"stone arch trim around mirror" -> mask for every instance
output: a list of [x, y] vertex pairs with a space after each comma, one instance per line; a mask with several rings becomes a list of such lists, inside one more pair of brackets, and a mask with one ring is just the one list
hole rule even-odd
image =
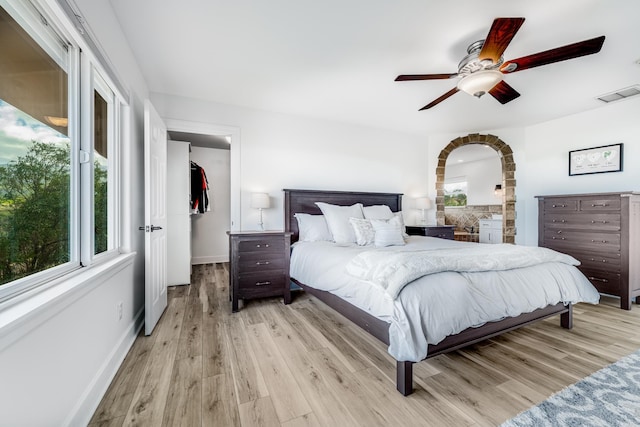
[[513, 153], [510, 147], [504, 142], [494, 135], [469, 134], [463, 137], [459, 137], [451, 141], [440, 153], [438, 157], [438, 162], [436, 170], [436, 220], [438, 225], [445, 225], [444, 191], [445, 173], [445, 168], [447, 159], [450, 153], [457, 148], [467, 145], [476, 144], [480, 144], [488, 146], [496, 150], [500, 158], [502, 166], [502, 183], [503, 243], [515, 243], [516, 228], [515, 225], [515, 184], [516, 186], [515, 174], [516, 166], [513, 157]]

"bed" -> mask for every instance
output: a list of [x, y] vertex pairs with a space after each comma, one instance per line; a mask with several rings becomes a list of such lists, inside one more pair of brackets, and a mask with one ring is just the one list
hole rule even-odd
[[[402, 207], [402, 194], [389, 193], [303, 190], [285, 189], [285, 229], [292, 233], [292, 243], [297, 242], [299, 236], [298, 221], [294, 215], [299, 214], [319, 215], [323, 213], [315, 202], [324, 202], [332, 205], [347, 206], [362, 202], [363, 206], [387, 205], [392, 212], [400, 212]], [[511, 317], [506, 317], [501, 320], [487, 322], [480, 326], [469, 327], [456, 333], [447, 336], [434, 345], [429, 344], [424, 359], [447, 353], [549, 317], [559, 315], [561, 327], [572, 329], [572, 305], [560, 302]], [[361, 308], [327, 290], [319, 289], [314, 283], [314, 276], [307, 276], [303, 281], [293, 273], [294, 268], [293, 264], [291, 280], [308, 293], [316, 297], [387, 345], [398, 343], [397, 328], [385, 317], [373, 314], [377, 310]], [[407, 360], [415, 357], [395, 357], [396, 361], [396, 385], [399, 392], [406, 396], [413, 392], [413, 363], [419, 360]], [[430, 239], [445, 244], [442, 240], [426, 237], [417, 237], [414, 239]], [[438, 275], [432, 275], [433, 280], [438, 279]], [[296, 245], [292, 255], [296, 255]], [[479, 245], [474, 243], [465, 243], [469, 245]], [[306, 243], [300, 241], [300, 246]]]

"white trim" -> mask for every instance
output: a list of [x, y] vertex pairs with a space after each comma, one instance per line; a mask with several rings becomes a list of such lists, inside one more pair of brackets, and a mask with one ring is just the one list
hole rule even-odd
[[232, 126], [221, 125], [209, 123], [194, 122], [162, 117], [168, 130], [203, 134], [208, 135], [231, 135], [230, 154], [230, 227], [231, 231], [237, 231], [241, 230], [241, 210], [240, 175], [241, 137], [240, 128]]
[[191, 265], [210, 264], [214, 263], [218, 263], [229, 262], [229, 254], [214, 256], [192, 257], [191, 260]]

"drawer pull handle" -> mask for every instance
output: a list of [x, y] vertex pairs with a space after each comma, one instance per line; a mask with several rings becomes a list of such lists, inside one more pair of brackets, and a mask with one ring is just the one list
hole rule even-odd
[[558, 233], [556, 234], [562, 234], [562, 231], [560, 230], [556, 232]]
[[563, 208], [567, 206], [564, 204], [559, 205], [553, 204], [552, 207], [554, 208], [559, 207]]
[[605, 220], [599, 221], [592, 220], [591, 222], [592, 224], [596, 223], [600, 223], [605, 224], [609, 222]]
[[[556, 236], [552, 236], [552, 239], [554, 240], [558, 239], [557, 238]], [[563, 237], [558, 238], [560, 239], [560, 240], [564, 240], [567, 238]]]
[[607, 243], [607, 241], [605, 240], [597, 241], [599, 240], [591, 239], [591, 243], [592, 242], [596, 243], [595, 242]]
[[255, 286], [262, 286], [269, 285], [272, 283], [269, 281], [264, 281], [262, 282], [256, 282]]
[[[259, 248], [263, 247], [263, 245], [259, 244], [257, 244], [256, 247]], [[265, 244], [264, 246], [265, 248], [269, 248], [269, 244]]]
[[590, 280], [597, 281], [605, 283], [608, 283], [608, 280], [606, 279], [599, 278], [591, 276], [588, 277]]
[[[595, 262], [599, 260], [592, 258], [590, 258], [590, 262], [591, 261]], [[608, 261], [604, 259], [603, 259], [599, 261], [603, 262], [601, 263], [605, 263]]]
[[256, 265], [268, 265], [271, 263], [268, 261], [260, 261], [256, 262]]
[[591, 204], [591, 207], [606, 207], [609, 205], [605, 203], [602, 204]]
[[554, 220], [556, 219], [552, 220], [553, 223], [558, 222], [565, 223], [566, 221], [565, 219], [559, 220]]

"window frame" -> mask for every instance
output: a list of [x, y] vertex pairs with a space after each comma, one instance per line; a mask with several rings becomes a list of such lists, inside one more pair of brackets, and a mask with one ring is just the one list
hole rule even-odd
[[[101, 63], [100, 53], [94, 54], [77, 28], [64, 14], [58, 5], [49, 0], [0, 0], [0, 4], [11, 16], [54, 61], [66, 71], [68, 80], [68, 136], [70, 140], [69, 249], [69, 261], [64, 263], [4, 284], [0, 286], [0, 305], [10, 302], [18, 296], [38, 292], [87, 267], [104, 263], [121, 254], [121, 215], [122, 197], [120, 177], [122, 164], [121, 153], [123, 124], [128, 105], [127, 97], [119, 90], [122, 86], [111, 79], [112, 72]], [[95, 89], [108, 103], [108, 227], [108, 246], [106, 251], [94, 255], [94, 215], [93, 152], [94, 143], [93, 102]]]

